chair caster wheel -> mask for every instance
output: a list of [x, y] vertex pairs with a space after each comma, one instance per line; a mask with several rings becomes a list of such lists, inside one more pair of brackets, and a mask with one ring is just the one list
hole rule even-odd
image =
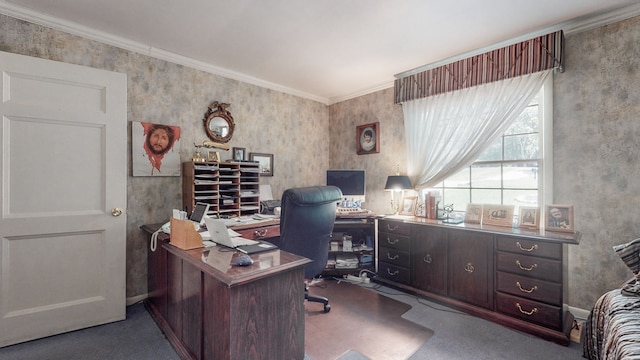
[[330, 312], [331, 308], [329, 304], [325, 304], [324, 307], [324, 313], [326, 313]]

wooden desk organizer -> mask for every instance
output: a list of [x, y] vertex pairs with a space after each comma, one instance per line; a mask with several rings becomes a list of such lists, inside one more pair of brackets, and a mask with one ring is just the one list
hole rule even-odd
[[171, 224], [170, 243], [175, 246], [184, 250], [188, 250], [203, 247], [203, 241], [201, 236], [195, 229], [192, 221], [188, 220], [182, 220], [171, 218], [170, 220]]

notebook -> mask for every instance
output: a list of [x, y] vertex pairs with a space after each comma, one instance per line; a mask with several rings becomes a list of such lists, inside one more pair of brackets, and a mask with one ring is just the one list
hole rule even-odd
[[218, 219], [207, 217], [205, 217], [205, 223], [212, 242], [237, 250], [246, 254], [250, 254], [277, 249], [277, 246], [267, 242], [247, 239], [242, 237], [236, 232], [226, 227], [224, 219]]

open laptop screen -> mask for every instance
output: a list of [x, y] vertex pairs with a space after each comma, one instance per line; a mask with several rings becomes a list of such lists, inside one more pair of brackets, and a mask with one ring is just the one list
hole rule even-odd
[[195, 207], [191, 215], [190, 220], [201, 224], [204, 222], [202, 222], [204, 217], [208, 211], [210, 204], [198, 202], [199, 203], [196, 203]]

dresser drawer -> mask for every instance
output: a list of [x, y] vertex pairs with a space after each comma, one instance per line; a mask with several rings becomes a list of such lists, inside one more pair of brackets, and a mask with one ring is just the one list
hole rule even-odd
[[497, 248], [499, 251], [503, 251], [522, 254], [525, 255], [545, 257], [560, 260], [562, 259], [562, 244], [554, 243], [518, 238], [501, 237], [497, 237]]
[[251, 229], [241, 230], [236, 230], [242, 237], [253, 240], [258, 240], [276, 237], [280, 237], [280, 228], [278, 224], [273, 226], [265, 227]]
[[411, 275], [410, 270], [407, 268], [387, 263], [380, 261], [378, 266], [379, 268], [378, 275], [386, 279], [399, 283], [408, 284], [410, 283]]
[[562, 280], [562, 265], [561, 261], [529, 256], [503, 252], [498, 252], [497, 257], [497, 269], [500, 271], [504, 271], [518, 275], [556, 282], [560, 283]]
[[378, 259], [387, 263], [404, 267], [409, 268], [411, 263], [411, 258], [409, 253], [395, 249], [381, 246], [379, 249]]
[[496, 300], [497, 311], [501, 313], [533, 323], [541, 325], [555, 330], [562, 331], [562, 307], [554, 306], [519, 297], [498, 293]]
[[379, 231], [388, 233], [393, 234], [397, 234], [409, 236], [411, 227], [409, 223], [397, 222], [381, 220], [379, 222]]
[[401, 251], [410, 252], [411, 246], [411, 241], [409, 236], [400, 235], [392, 233], [380, 232], [378, 239], [378, 243], [379, 247], [384, 247]]
[[500, 272], [498, 272], [496, 290], [502, 292], [529, 299], [539, 301], [553, 305], [560, 306], [562, 305], [562, 285], [537, 279]]

